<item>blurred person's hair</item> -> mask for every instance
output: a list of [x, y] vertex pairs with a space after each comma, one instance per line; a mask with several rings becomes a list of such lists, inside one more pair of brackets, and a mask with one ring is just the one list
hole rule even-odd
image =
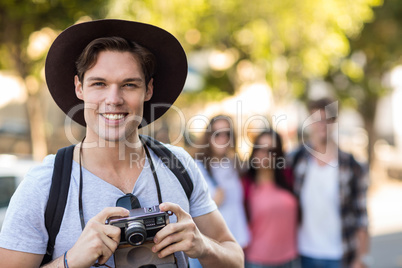
[[322, 98], [314, 100], [309, 100], [307, 103], [307, 108], [310, 113], [315, 111], [318, 110], [323, 110], [325, 111], [327, 109], [331, 115], [335, 115], [338, 113], [337, 112], [332, 104], [338, 100], [328, 97], [323, 97], [325, 98]]
[[209, 174], [211, 175], [211, 167], [210, 163], [213, 156], [212, 148], [211, 142], [212, 138], [217, 130], [213, 129], [214, 124], [218, 121], [223, 120], [227, 121], [229, 125], [229, 129], [228, 130], [230, 134], [229, 139], [230, 139], [228, 144], [229, 148], [227, 157], [234, 158], [236, 153], [236, 135], [234, 130], [234, 126], [232, 118], [226, 115], [216, 115], [210, 119], [209, 123], [206, 128], [203, 135], [199, 141], [200, 148], [197, 151], [196, 156], [195, 154], [196, 159], [202, 161]]
[[[259, 134], [255, 139], [253, 149], [249, 159], [248, 168], [246, 175], [252, 182], [256, 183], [256, 175], [257, 171], [252, 162], [256, 152], [260, 148], [256, 147], [261, 144], [260, 143], [261, 138], [267, 135], [272, 137], [272, 147], [273, 145], [271, 157], [275, 157], [275, 163], [280, 159], [287, 161], [286, 160], [283, 150], [282, 140], [279, 134], [273, 130], [269, 129], [266, 129]], [[293, 194], [293, 191], [289, 181], [285, 176], [286, 161], [285, 163], [282, 167], [278, 167], [276, 164], [271, 167], [274, 171], [274, 181], [275, 185], [288, 191]]]

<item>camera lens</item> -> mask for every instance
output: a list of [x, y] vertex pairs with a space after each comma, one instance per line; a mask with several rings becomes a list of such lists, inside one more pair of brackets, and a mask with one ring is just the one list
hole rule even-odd
[[140, 245], [145, 241], [146, 237], [146, 232], [145, 227], [143, 223], [139, 221], [135, 221], [131, 222], [127, 225], [125, 233], [126, 239], [127, 242], [134, 246]]

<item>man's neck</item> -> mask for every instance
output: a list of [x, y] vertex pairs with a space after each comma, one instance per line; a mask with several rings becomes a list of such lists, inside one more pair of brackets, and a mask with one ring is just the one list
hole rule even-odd
[[330, 140], [322, 141], [316, 141], [312, 140], [312, 144], [314, 151], [316, 151], [317, 152], [319, 157], [316, 156], [318, 155], [315, 155], [315, 159], [316, 159], [319, 165], [325, 165], [331, 162], [332, 161], [337, 159], [338, 155], [338, 147], [336, 143], [333, 140], [329, 139]]
[[138, 137], [138, 142], [132, 142], [129, 146], [123, 142], [95, 142], [90, 139], [85, 139], [84, 143], [76, 147], [74, 158], [75, 161], [79, 162], [80, 151], [82, 145], [82, 153], [81, 158], [83, 167], [95, 175], [122, 190], [123, 192], [128, 193], [132, 191], [133, 187], [145, 164], [146, 157], [143, 145]]
[[144, 156], [144, 151], [142, 142], [140, 140], [138, 134], [129, 141], [108, 141], [98, 138], [94, 139], [89, 136], [86, 137], [82, 145], [83, 150], [83, 154], [99, 163], [110, 164], [116, 167], [126, 165], [127, 163], [141, 159], [141, 156]]

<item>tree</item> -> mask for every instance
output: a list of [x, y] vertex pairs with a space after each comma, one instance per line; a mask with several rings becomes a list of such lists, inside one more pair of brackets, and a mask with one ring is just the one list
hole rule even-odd
[[399, 0], [386, 0], [382, 6], [374, 9], [374, 19], [364, 27], [360, 34], [351, 39], [351, 51], [348, 57], [341, 61], [340, 68], [330, 73], [329, 80], [333, 82], [338, 96], [343, 99], [346, 104], [356, 107], [364, 119], [365, 127], [368, 132], [369, 138], [369, 159], [372, 158], [373, 147], [376, 139], [376, 134], [374, 130], [374, 119], [376, 112], [377, 103], [380, 98], [389, 92], [390, 88], [383, 82], [384, 76], [396, 66], [402, 63], [402, 47], [400, 43], [402, 39], [402, 7]]
[[29, 119], [32, 144], [32, 152], [35, 159], [42, 159], [47, 153], [44, 113], [42, 109], [41, 98], [41, 93], [44, 86], [43, 77], [42, 73], [44, 64], [44, 59], [47, 51], [58, 30], [63, 29], [79, 20], [85, 16], [96, 18], [104, 17], [106, 13], [106, 0], [93, 0], [89, 1], [69, 0], [54, 0], [50, 1], [40, 0], [35, 1], [29, 0], [22, 0], [16, 1], [4, 0], [0, 2], [0, 49], [2, 57], [0, 59], [0, 68], [14, 71], [23, 79], [27, 93], [28, 98], [26, 103], [27, 115]]
[[[177, 0], [168, 1], [158, 0], [133, 1], [127, 0], [123, 6], [119, 2], [118, 7], [130, 7], [124, 10], [117, 8], [111, 14], [123, 13], [132, 18], [162, 26], [177, 35], [188, 51], [209, 48], [223, 51], [234, 48], [234, 52], [237, 56], [233, 68], [243, 59], [249, 60], [264, 70], [267, 78], [273, 88], [283, 94], [283, 89], [299, 96], [303, 94], [305, 79], [325, 76], [331, 67], [339, 65], [340, 59], [348, 55], [350, 51], [348, 37], [357, 36], [363, 28], [363, 24], [373, 18], [372, 6], [381, 4], [381, 0], [350, 1], [346, 0], [329, 1], [315, 0], [298, 1], [292, 0], [276, 1], [256, 0], [218, 1], [198, 0], [193, 1]], [[284, 85], [281, 80], [282, 76], [287, 78]]]
[[[373, 7], [382, 5], [382, 0], [363, 0], [359, 1], [339, 0], [308, 0], [302, 1], [292, 0], [272, 1], [262, 0], [237, 0], [231, 1], [217, 0], [213, 1], [203, 0], [188, 1], [184, 0], [147, 0], [141, 1], [125, 0], [124, 4], [116, 5], [110, 14], [125, 14], [126, 17], [158, 25], [170, 31], [179, 38], [189, 55], [196, 51], [211, 51], [226, 55], [230, 63], [220, 68], [210, 67], [205, 74], [207, 83], [203, 92], [196, 92], [198, 98], [187, 98], [187, 100], [210, 100], [208, 92], [226, 91], [229, 95], [245, 83], [261, 80], [267, 81], [272, 89], [275, 103], [279, 104], [297, 98], [306, 99], [309, 82], [315, 79], [322, 79], [336, 73], [341, 73], [348, 69], [350, 74], [358, 68], [348, 58], [351, 53], [350, 40], [358, 38], [366, 22], [371, 22], [374, 18]], [[372, 111], [373, 99], [367, 98], [367, 111], [360, 110], [365, 114]], [[342, 90], [338, 87], [337, 92], [341, 97], [342, 93], [348, 97], [356, 95], [347, 90]], [[362, 83], [370, 81], [362, 78]], [[362, 91], [370, 92], [366, 87]], [[367, 42], [372, 42], [368, 35]], [[370, 94], [363, 93], [368, 97]], [[396, 6], [398, 1], [394, 0]], [[400, 6], [395, 11], [400, 10]]]

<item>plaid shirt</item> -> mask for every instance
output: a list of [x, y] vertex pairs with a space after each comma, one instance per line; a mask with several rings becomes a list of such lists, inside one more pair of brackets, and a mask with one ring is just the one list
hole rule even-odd
[[[359, 228], [367, 228], [368, 224], [368, 219], [366, 205], [366, 194], [368, 186], [368, 172], [356, 161], [352, 155], [338, 150], [339, 186], [340, 210], [342, 228], [343, 254], [343, 261], [347, 268], [355, 258], [357, 245], [356, 232]], [[304, 180], [308, 167], [308, 160], [311, 154], [302, 146], [290, 155], [289, 159], [293, 166], [294, 178], [294, 192], [299, 199]]]

